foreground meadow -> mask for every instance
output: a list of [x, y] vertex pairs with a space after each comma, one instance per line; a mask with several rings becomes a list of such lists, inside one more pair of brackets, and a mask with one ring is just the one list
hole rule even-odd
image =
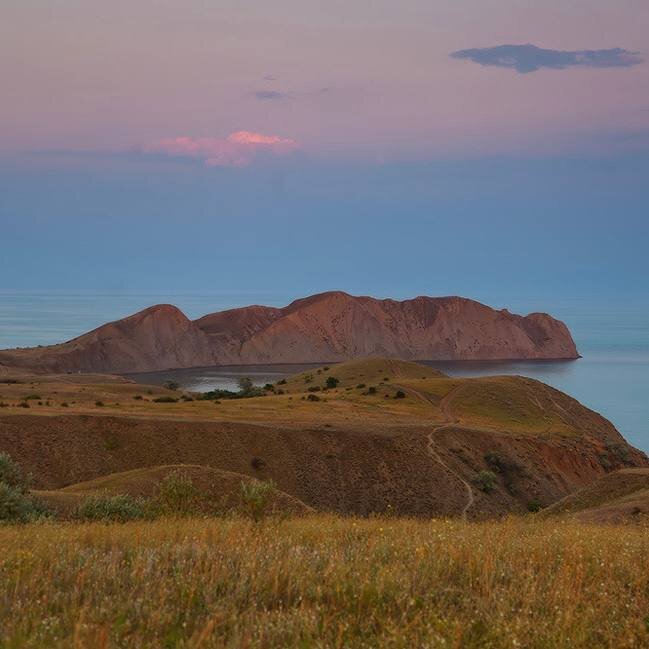
[[649, 529], [642, 527], [593, 527], [564, 522], [515, 519], [474, 525], [448, 520], [344, 519], [325, 514], [282, 520], [268, 519], [257, 524], [243, 519], [173, 519], [123, 524], [38, 524], [0, 528], [0, 647], [331, 647], [630, 647], [649, 646]]

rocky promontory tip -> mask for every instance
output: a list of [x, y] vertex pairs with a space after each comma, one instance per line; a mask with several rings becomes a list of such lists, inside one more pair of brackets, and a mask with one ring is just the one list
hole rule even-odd
[[408, 360], [520, 360], [576, 359], [580, 356], [566, 324], [543, 312], [521, 316], [462, 297], [419, 297], [402, 301], [350, 295], [338, 290], [296, 300], [284, 308], [253, 306], [212, 313], [192, 322], [176, 306], [165, 304], [153, 306], [121, 320], [109, 323], [65, 343], [53, 346], [0, 352], [0, 365], [56, 372], [91, 372], [124, 373], [217, 365], [334, 362], [364, 357], [383, 356]]

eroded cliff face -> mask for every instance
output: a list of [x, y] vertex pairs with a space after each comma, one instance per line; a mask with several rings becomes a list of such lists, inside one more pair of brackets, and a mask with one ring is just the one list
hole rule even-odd
[[579, 357], [567, 326], [546, 314], [532, 314], [525, 317], [494, 309], [469, 299], [454, 297], [433, 298], [423, 297], [402, 301], [357, 297], [340, 292], [330, 292], [299, 300], [282, 309], [254, 306], [220, 312], [192, 321], [172, 305], [158, 305], [119, 321], [107, 324], [66, 343], [48, 347], [0, 352], [0, 365], [26, 367], [59, 372], [136, 372], [226, 364], [326, 362], [373, 356], [384, 356], [412, 360], [570, 359]]

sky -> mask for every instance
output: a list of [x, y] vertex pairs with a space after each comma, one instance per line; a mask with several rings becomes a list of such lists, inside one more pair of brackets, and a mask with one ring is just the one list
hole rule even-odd
[[649, 219], [649, 4], [644, 0], [490, 0], [320, 1], [172, 0], [2, 0], [0, 18], [0, 289], [56, 289], [277, 291], [295, 296], [329, 289], [396, 297], [430, 294], [605, 295], [647, 292]]

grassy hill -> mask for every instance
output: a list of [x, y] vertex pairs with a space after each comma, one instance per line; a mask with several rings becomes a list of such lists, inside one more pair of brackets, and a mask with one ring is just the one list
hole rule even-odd
[[[256, 480], [244, 475], [203, 466], [178, 464], [135, 469], [130, 471], [106, 475], [92, 480], [74, 484], [59, 490], [34, 490], [33, 494], [61, 517], [68, 517], [91, 495], [127, 495], [138, 498], [152, 499], [156, 497], [164, 480], [170, 476], [179, 475], [190, 480], [196, 496], [192, 499], [192, 511], [196, 514], [221, 514], [234, 510], [241, 509], [241, 485]], [[279, 490], [272, 490], [267, 513], [303, 514], [313, 510], [297, 499]]]
[[110, 474], [148, 467], [184, 463], [275, 481], [281, 490], [315, 509], [358, 514], [389, 512], [421, 516], [467, 515], [479, 519], [532, 509], [550, 504], [615, 469], [647, 465], [646, 456], [628, 445], [610, 422], [563, 393], [541, 383], [521, 377], [452, 378], [416, 363], [374, 358], [318, 368], [266, 387], [261, 396], [231, 399], [215, 398], [94, 375], [24, 376], [0, 386], [0, 444], [34, 475], [38, 489], [55, 490]]

